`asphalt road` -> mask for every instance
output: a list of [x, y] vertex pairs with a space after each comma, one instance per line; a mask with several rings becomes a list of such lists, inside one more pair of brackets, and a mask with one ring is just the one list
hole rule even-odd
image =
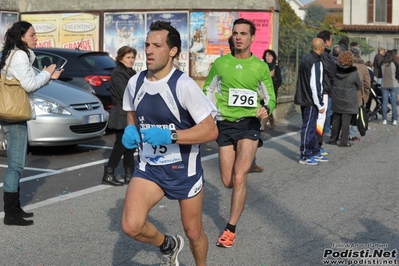
[[[265, 168], [265, 172], [248, 174], [248, 194], [244, 212], [237, 227], [236, 244], [230, 249], [217, 248], [215, 243], [228, 219], [231, 191], [224, 188], [220, 180], [215, 142], [203, 146], [203, 162], [206, 178], [203, 219], [210, 244], [208, 255], [208, 265], [308, 266], [329, 265], [380, 265], [397, 265], [395, 249], [399, 246], [398, 205], [398, 152], [399, 144], [398, 127], [372, 123], [365, 137], [350, 148], [342, 148], [325, 144], [325, 148], [331, 150], [330, 162], [316, 166], [298, 165], [300, 136], [298, 132], [300, 123], [299, 115], [295, 115], [277, 126], [275, 130], [263, 132], [264, 146], [258, 149], [257, 155], [258, 163]], [[60, 149], [30, 154], [22, 185], [24, 208], [35, 212], [35, 225], [25, 228], [0, 225], [1, 234], [0, 247], [0, 265], [159, 265], [159, 253], [157, 248], [130, 240], [120, 229], [120, 219], [126, 187], [113, 187], [100, 185], [104, 162], [109, 154], [112, 143], [112, 134], [97, 142], [77, 147], [69, 151]], [[149, 219], [163, 232], [185, 235], [180, 222], [178, 203], [164, 199], [150, 212]], [[187, 266], [194, 265], [194, 261], [187, 245], [179, 255], [180, 265]], [[332, 263], [331, 259], [338, 256], [344, 257], [341, 262]], [[4, 165], [5, 159], [0, 157], [0, 164]], [[379, 260], [380, 264], [373, 264], [371, 260]]]

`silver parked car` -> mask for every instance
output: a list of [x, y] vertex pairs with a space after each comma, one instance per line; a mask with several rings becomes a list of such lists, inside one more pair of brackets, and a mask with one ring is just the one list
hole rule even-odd
[[[36, 116], [36, 120], [31, 120], [27, 122], [28, 128], [28, 138], [29, 146], [62, 146], [79, 144], [91, 139], [100, 137], [104, 134], [107, 127], [108, 115], [99, 99], [94, 95], [73, 85], [57, 80], [55, 80], [34, 93], [34, 99]], [[0, 150], [6, 146], [3, 141], [0, 145]]]

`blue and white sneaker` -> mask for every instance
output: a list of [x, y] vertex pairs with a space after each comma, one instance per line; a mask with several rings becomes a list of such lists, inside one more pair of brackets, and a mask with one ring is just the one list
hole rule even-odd
[[328, 156], [330, 153], [331, 152], [325, 149], [321, 148], [320, 149], [320, 154], [323, 156]]
[[322, 155], [320, 151], [315, 157], [314, 155], [314, 159], [319, 162], [328, 162], [329, 160], [329, 158]]
[[299, 163], [299, 164], [306, 165], [310, 165], [314, 166], [315, 165], [319, 165], [319, 162], [315, 160], [315, 157], [313, 156], [308, 159], [303, 157], [300, 158]]

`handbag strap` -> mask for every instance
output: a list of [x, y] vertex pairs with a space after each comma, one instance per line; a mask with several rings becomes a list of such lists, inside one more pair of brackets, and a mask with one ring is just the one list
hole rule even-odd
[[5, 81], [7, 73], [8, 73], [9, 65], [10, 67], [11, 61], [12, 59], [17, 50], [20, 50], [18, 49], [17, 49], [11, 54], [10, 59], [8, 65], [6, 67], [4, 76], [2, 73], [1, 78], [1, 83], [3, 87], [4, 85]]
[[7, 65], [5, 70], [5, 74], [7, 74], [9, 67], [11, 63], [11, 61], [13, 57], [17, 50], [20, 50], [18, 49], [14, 50], [15, 51], [11, 54], [10, 59], [8, 65]]

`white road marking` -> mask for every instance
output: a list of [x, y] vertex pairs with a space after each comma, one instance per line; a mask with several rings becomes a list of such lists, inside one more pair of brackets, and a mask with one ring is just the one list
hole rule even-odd
[[[64, 194], [61, 196], [56, 197], [52, 198], [28, 205], [23, 208], [26, 211], [32, 210], [37, 208], [46, 206], [52, 204], [57, 203], [74, 198], [103, 190], [108, 188], [112, 186], [104, 185], [99, 185], [97, 186], [82, 190], [66, 194]], [[0, 218], [4, 218], [4, 212], [0, 212]]]
[[[84, 168], [89, 167], [100, 164], [102, 164], [108, 161], [108, 159], [105, 159], [101, 160], [88, 163], [78, 165], [61, 169], [59, 170], [55, 170], [45, 173], [43, 173], [27, 177], [23, 178], [20, 179], [20, 183], [26, 182], [32, 180], [41, 178], [57, 174], [76, 170]], [[3, 187], [3, 183], [0, 183], [0, 187]]]
[[[31, 204], [24, 207], [25, 210], [30, 210], [52, 204], [69, 199], [110, 188], [113, 186], [105, 185], [97, 185], [97, 186], [56, 197], [41, 201], [41, 202]], [[24, 168], [28, 169], [46, 172], [46, 173], [39, 174], [23, 178], [21, 178], [20, 182], [25, 182], [36, 179], [43, 178], [49, 176], [76, 170], [104, 163], [108, 161], [108, 159], [104, 159], [98, 161], [87, 163], [65, 168], [58, 170], [53, 170], [37, 168]], [[270, 142], [294, 135], [300, 132], [290, 132], [283, 135], [276, 137], [274, 137], [268, 140], [264, 141], [264, 144]], [[200, 161], [207, 161], [213, 159], [218, 158], [218, 153], [203, 156]], [[107, 149], [112, 149], [112, 147], [89, 145], [80, 145], [83, 146], [96, 148]], [[4, 212], [0, 212], [0, 218], [4, 218]], [[7, 165], [0, 164], [0, 167], [7, 167]], [[0, 183], [0, 187], [3, 187], [3, 183]]]

